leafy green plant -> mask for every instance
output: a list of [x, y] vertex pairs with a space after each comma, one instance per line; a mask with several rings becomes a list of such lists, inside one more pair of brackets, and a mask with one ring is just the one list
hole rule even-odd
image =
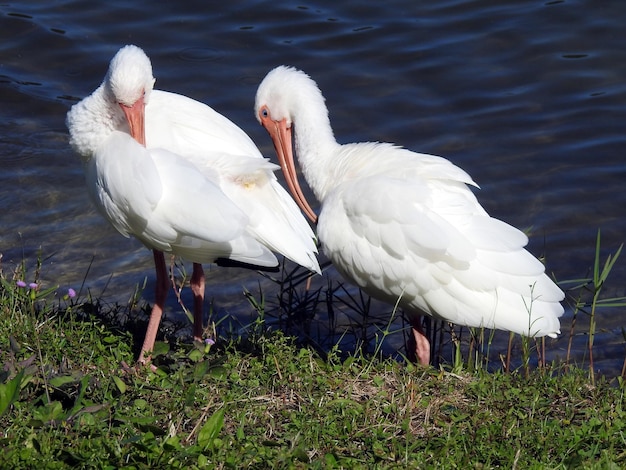
[[589, 335], [588, 344], [590, 367], [590, 377], [593, 383], [595, 380], [593, 357], [593, 347], [596, 328], [596, 308], [600, 306], [626, 306], [626, 302], [621, 299], [616, 303], [614, 298], [609, 301], [604, 301], [600, 300], [600, 293], [622, 250], [623, 243], [613, 255], [609, 255], [600, 270], [600, 238], [600, 230], [598, 230], [596, 245], [595, 258], [592, 282], [592, 293], [593, 295], [591, 305]]
[[218, 437], [224, 425], [224, 416], [225, 412], [224, 408], [221, 408], [211, 415], [211, 416], [202, 427], [198, 434], [198, 445], [204, 450], [213, 450], [221, 445], [221, 441]]
[[0, 384], [0, 415], [7, 411], [14, 401], [18, 399], [24, 380], [24, 371], [22, 368], [17, 375], [3, 384]]
[[597, 313], [599, 308], [626, 308], [626, 297], [602, 298], [602, 294], [610, 274], [614, 268], [623, 248], [623, 244], [612, 254], [608, 255], [603, 264], [601, 260], [601, 233], [598, 229], [591, 277], [584, 278], [567, 281], [561, 284], [573, 286], [569, 289], [573, 303], [573, 312], [566, 359], [565, 363], [569, 365], [572, 345], [575, 334], [575, 330], [579, 312], [587, 313], [589, 320], [587, 350], [589, 365], [589, 377], [592, 385], [595, 381], [594, 359], [593, 350], [597, 325]]

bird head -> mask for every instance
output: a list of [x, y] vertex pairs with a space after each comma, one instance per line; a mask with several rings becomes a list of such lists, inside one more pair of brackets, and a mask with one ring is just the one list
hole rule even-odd
[[130, 107], [143, 97], [145, 104], [149, 99], [149, 95], [153, 88], [155, 80], [152, 74], [152, 68], [150, 60], [141, 48], [133, 45], [128, 45], [121, 48], [113, 58], [110, 63], [108, 72], [105, 81], [115, 99], [119, 104]]

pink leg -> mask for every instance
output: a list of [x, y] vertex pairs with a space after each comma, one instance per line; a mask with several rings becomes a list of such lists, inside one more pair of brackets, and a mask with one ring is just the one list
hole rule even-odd
[[203, 304], [205, 288], [205, 278], [203, 269], [201, 264], [197, 263], [193, 263], [193, 273], [190, 282], [191, 287], [194, 297], [194, 319], [193, 334], [194, 340], [202, 341], [203, 331]]
[[421, 316], [417, 316], [412, 318], [410, 322], [412, 327], [413, 338], [415, 350], [415, 360], [422, 365], [430, 365], [430, 344], [422, 326]]
[[149, 362], [151, 358], [147, 353], [153, 350], [161, 318], [163, 313], [169, 285], [167, 270], [163, 253], [157, 250], [153, 250], [156, 274], [155, 297], [155, 303], [152, 310], [141, 351], [139, 357], [139, 363], [144, 364]]

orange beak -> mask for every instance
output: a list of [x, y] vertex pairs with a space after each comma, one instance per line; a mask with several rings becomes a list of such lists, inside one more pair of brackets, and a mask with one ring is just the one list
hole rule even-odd
[[286, 125], [286, 119], [279, 121], [275, 121], [268, 117], [262, 117], [261, 122], [270, 135], [273, 142], [280, 166], [284, 174], [289, 188], [296, 202], [305, 214], [313, 223], [317, 223], [317, 216], [311, 208], [302, 192], [297, 177], [292, 148], [292, 136], [291, 127]]
[[145, 107], [144, 98], [143, 96], [135, 102], [132, 106], [128, 106], [120, 104], [129, 125], [131, 136], [139, 143], [144, 146], [146, 145], [145, 136]]

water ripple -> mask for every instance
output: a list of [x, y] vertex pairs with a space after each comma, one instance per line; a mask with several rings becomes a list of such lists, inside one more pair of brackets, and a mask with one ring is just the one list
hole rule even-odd
[[224, 54], [216, 50], [207, 48], [195, 47], [191, 47], [182, 50], [176, 55], [183, 60], [193, 62], [214, 62], [218, 61], [224, 57]]

